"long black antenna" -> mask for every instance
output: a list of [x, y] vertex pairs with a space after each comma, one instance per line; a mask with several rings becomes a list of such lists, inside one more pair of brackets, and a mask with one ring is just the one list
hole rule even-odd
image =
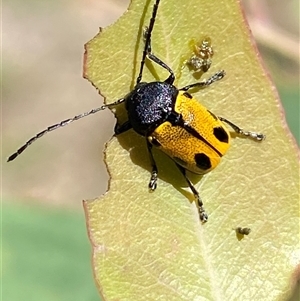
[[154, 4], [151, 18], [148, 26], [147, 29], [145, 40], [145, 44], [143, 52], [143, 54], [141, 62], [139, 74], [136, 81], [136, 84], [140, 83], [142, 78], [143, 69], [145, 64], [145, 60], [148, 53], [148, 51], [151, 41], [151, 36], [155, 22], [156, 17], [158, 8], [160, 1], [161, 0], [156, 0], [155, 4]]
[[[29, 146], [38, 139], [42, 137], [49, 132], [65, 126], [84, 117], [94, 114], [98, 112], [107, 108], [115, 106], [125, 101], [126, 100], [122, 98], [111, 104], [104, 105], [98, 108], [93, 109], [87, 112], [74, 116], [73, 118], [67, 119], [58, 123], [48, 127], [31, 138], [22, 146], [14, 153], [8, 157], [7, 162], [14, 160], [17, 157]], [[156, 0], [155, 4], [153, 6], [152, 16], [150, 20], [145, 39], [145, 45], [141, 62], [140, 70], [139, 74], [137, 78], [136, 84], [140, 83], [141, 80], [146, 57], [149, 51], [151, 40], [151, 34], [153, 30], [154, 25], [159, 3], [160, 3], [160, 0]]]
[[125, 98], [122, 98], [113, 103], [101, 106], [101, 107], [96, 108], [84, 113], [77, 115], [72, 118], [70, 118], [48, 127], [44, 130], [40, 132], [33, 137], [29, 139], [29, 140], [7, 159], [7, 162], [14, 160], [17, 157], [30, 145], [38, 139], [42, 137], [49, 132], [65, 126], [84, 117], [94, 114], [98, 112], [107, 108], [115, 106], [123, 102]]

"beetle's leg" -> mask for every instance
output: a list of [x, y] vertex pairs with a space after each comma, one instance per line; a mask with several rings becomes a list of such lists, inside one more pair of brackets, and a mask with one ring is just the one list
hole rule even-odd
[[177, 166], [180, 171], [183, 175], [193, 193], [196, 201], [196, 203], [198, 210], [200, 219], [203, 223], [207, 222], [208, 216], [204, 209], [202, 200], [198, 192], [187, 176], [186, 174], [186, 170], [183, 167], [176, 163]]
[[184, 91], [186, 91], [190, 89], [195, 87], [199, 88], [208, 86], [217, 81], [221, 80], [225, 75], [226, 74], [224, 70], [221, 70], [217, 72], [212, 76], [208, 79], [197, 83], [191, 84], [179, 89], [179, 90]]
[[150, 191], [154, 191], [157, 187], [158, 170], [152, 153], [152, 144], [146, 138], [147, 145], [150, 161], [152, 167], [151, 176], [148, 187]]
[[[162, 67], [167, 70], [170, 74], [169, 76], [164, 82], [171, 84], [173, 84], [175, 79], [175, 77], [174, 73], [170, 67], [168, 66], [162, 61], [152, 53], [151, 38], [150, 36], [147, 46], [146, 51], [146, 53], [148, 58]], [[146, 26], [144, 34], [145, 40], [146, 40], [148, 32], [148, 28]]]
[[132, 126], [129, 121], [127, 121], [121, 125], [117, 124], [119, 123], [116, 124], [114, 129], [115, 135], [118, 135], [123, 133], [132, 128]]
[[170, 67], [166, 65], [166, 64], [153, 54], [154, 53], [149, 52], [148, 54], [147, 52], [147, 57], [151, 60], [159, 65], [165, 69], [170, 73], [169, 77], [164, 81], [165, 83], [172, 84], [174, 83], [175, 77], [174, 73]]
[[249, 137], [255, 140], [260, 141], [264, 140], [266, 137], [264, 134], [255, 132], [247, 131], [245, 131], [241, 128], [234, 124], [228, 120], [222, 117], [218, 117], [222, 122], [226, 123], [237, 133], [243, 136], [248, 137]]

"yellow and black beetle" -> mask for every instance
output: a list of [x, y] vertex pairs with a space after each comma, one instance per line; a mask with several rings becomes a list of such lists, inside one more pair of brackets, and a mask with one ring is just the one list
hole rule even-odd
[[[151, 19], [145, 33], [145, 43], [139, 72], [134, 89], [127, 95], [113, 103], [105, 105], [61, 122], [51, 126], [33, 137], [8, 158], [8, 162], [15, 159], [20, 154], [32, 143], [47, 133], [82, 118], [107, 108], [111, 108], [124, 103], [128, 116], [128, 120], [120, 126], [116, 124], [115, 135], [121, 134], [130, 129], [145, 137], [152, 168], [149, 189], [153, 192], [157, 187], [158, 170], [152, 152], [152, 146], [157, 147], [171, 157], [186, 180], [195, 197], [199, 212], [200, 220], [204, 222], [207, 221], [207, 215], [203, 207], [203, 203], [198, 192], [186, 175], [186, 170], [199, 174], [204, 174], [210, 171], [218, 165], [222, 156], [226, 153], [230, 144], [230, 134], [224, 123], [229, 125], [238, 135], [247, 136], [259, 141], [266, 137], [260, 133], [245, 131], [224, 118], [216, 116], [199, 103], [188, 91], [192, 88], [199, 88], [207, 86], [223, 78], [225, 74], [223, 70], [216, 73], [207, 80], [191, 84], [179, 89], [173, 85], [175, 78], [174, 71], [152, 52], [151, 43], [151, 37], [160, 0], [155, 0]], [[142, 82], [143, 71], [145, 64], [146, 58], [157, 64], [169, 72], [169, 77], [165, 81]]]

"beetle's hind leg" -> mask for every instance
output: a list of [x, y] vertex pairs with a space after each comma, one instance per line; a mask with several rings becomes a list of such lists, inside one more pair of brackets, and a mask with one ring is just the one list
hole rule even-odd
[[203, 206], [203, 202], [198, 192], [187, 176], [186, 174], [186, 170], [183, 167], [176, 163], [177, 166], [180, 171], [183, 175], [193, 193], [195, 198], [200, 220], [204, 223], [207, 222], [208, 216]]
[[221, 70], [217, 72], [212, 76], [208, 79], [203, 81], [188, 85], [179, 89], [181, 91], [187, 91], [192, 88], [200, 88], [208, 86], [217, 81], [221, 80], [225, 75], [226, 74], [224, 70]]
[[240, 135], [247, 137], [249, 137], [255, 140], [260, 141], [264, 140], [266, 137], [264, 134], [250, 131], [246, 131], [234, 124], [230, 121], [224, 118], [219, 116], [218, 118], [223, 122], [229, 125], [234, 131]]

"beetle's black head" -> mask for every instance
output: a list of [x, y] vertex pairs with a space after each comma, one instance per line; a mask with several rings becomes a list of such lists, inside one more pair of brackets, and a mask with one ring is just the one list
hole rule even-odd
[[141, 135], [145, 136], [154, 130], [156, 127], [165, 122], [173, 110], [178, 92], [177, 88], [165, 82], [160, 82], [142, 83], [136, 84], [138, 85], [125, 98], [129, 121], [135, 131]]

